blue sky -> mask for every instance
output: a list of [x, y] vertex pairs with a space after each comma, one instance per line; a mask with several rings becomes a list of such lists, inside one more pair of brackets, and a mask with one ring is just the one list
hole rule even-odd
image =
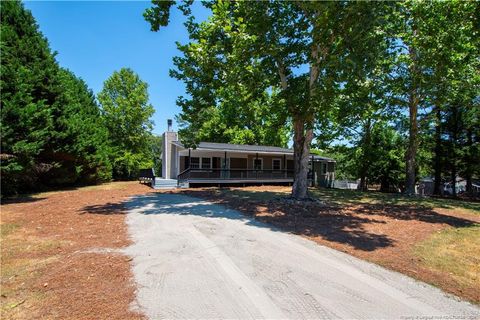
[[[156, 109], [153, 119], [155, 123], [154, 133], [161, 134], [166, 128], [166, 120], [181, 112], [175, 103], [177, 96], [185, 94], [183, 83], [169, 77], [168, 72], [173, 66], [172, 57], [180, 54], [174, 42], [187, 43], [188, 36], [183, 23], [185, 19], [176, 8], [172, 13], [169, 26], [157, 32], [150, 32], [150, 26], [142, 16], [144, 9], [150, 7], [150, 2], [144, 1], [127, 2], [123, 1], [116, 2], [110, 1], [103, 2], [93, 1], [68, 2], [46, 1], [25, 1], [25, 7], [31, 10], [42, 32], [48, 39], [52, 50], [57, 51], [57, 59], [61, 66], [69, 69], [86, 81], [88, 85], [96, 94], [102, 89], [103, 83], [114, 71], [124, 67], [131, 67], [149, 86], [150, 101]], [[198, 1], [194, 6], [194, 15], [200, 20], [206, 19], [209, 13]]]

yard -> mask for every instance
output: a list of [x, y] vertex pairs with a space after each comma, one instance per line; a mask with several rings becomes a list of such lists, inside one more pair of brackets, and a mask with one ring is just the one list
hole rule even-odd
[[64, 191], [43, 193], [2, 201], [1, 214], [1, 315], [2, 319], [30, 319], [35, 318], [82, 319], [138, 319], [142, 316], [133, 312], [128, 308], [134, 297], [135, 286], [132, 282], [129, 258], [116, 252], [130, 243], [127, 235], [122, 202], [130, 195], [148, 192], [152, 189], [134, 182], [117, 182], [113, 183]]
[[[120, 251], [131, 243], [126, 231], [124, 202], [129, 196], [153, 192], [150, 188], [134, 182], [117, 182], [104, 185], [31, 195], [3, 201], [1, 208], [1, 317], [14, 319], [37, 318], [122, 318], [137, 319], [143, 316], [130, 310], [130, 305], [134, 301], [135, 287], [132, 279], [130, 259]], [[266, 187], [188, 189], [162, 192], [184, 193], [221, 203], [289, 232], [298, 234], [325, 245], [436, 285], [444, 290], [476, 303], [480, 303], [480, 203], [437, 199], [407, 198], [400, 196], [325, 189], [311, 191], [321, 202], [298, 203], [284, 200], [290, 187]]]
[[322, 202], [299, 203], [282, 200], [290, 191], [289, 187], [264, 186], [264, 187], [230, 188], [219, 189], [213, 188], [183, 190], [192, 196], [207, 198], [239, 210], [245, 214], [254, 216], [258, 219], [276, 226], [284, 230], [304, 236], [316, 242], [397, 271], [437, 286], [448, 292], [480, 304], [480, 203], [445, 199], [411, 198], [398, 195], [375, 193], [367, 193], [345, 190], [323, 189], [311, 189], [311, 195]]

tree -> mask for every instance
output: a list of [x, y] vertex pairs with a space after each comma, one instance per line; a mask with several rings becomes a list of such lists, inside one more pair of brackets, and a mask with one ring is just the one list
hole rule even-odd
[[190, 19], [186, 24], [190, 34], [191, 42], [185, 45], [177, 44], [178, 48], [182, 55], [174, 58], [174, 64], [176, 68], [170, 71], [171, 76], [185, 83], [187, 97], [180, 96], [176, 103], [183, 109], [177, 119], [180, 125], [180, 136], [184, 144], [193, 146], [203, 140], [218, 142], [248, 144], [260, 144], [280, 146], [286, 146], [289, 132], [285, 117], [274, 110], [281, 110], [279, 93], [270, 83], [269, 77], [260, 70], [249, 65], [249, 58], [245, 57], [244, 66], [228, 58], [235, 54], [232, 44], [233, 39], [224, 31], [221, 20], [200, 27]]
[[[330, 106], [339, 84], [336, 80], [342, 65], [342, 59], [349, 46], [359, 47], [370, 29], [364, 25], [376, 14], [375, 6], [363, 3], [337, 2], [228, 2], [219, 1], [209, 4], [213, 14], [208, 21], [201, 24], [195, 24], [187, 4], [179, 6], [189, 18], [186, 25], [192, 38], [191, 49], [197, 51], [202, 58], [209, 61], [207, 70], [213, 72], [214, 76], [199, 80], [207, 90], [217, 85], [231, 95], [238, 97], [246, 93], [236, 88], [237, 79], [251, 79], [250, 83], [263, 89], [263, 82], [253, 81], [261, 78], [273, 92], [278, 92], [279, 103], [271, 106], [268, 113], [278, 115], [278, 119], [287, 119], [292, 123], [295, 168], [292, 196], [300, 199], [307, 198], [307, 179], [309, 155], [315, 128], [324, 121], [320, 117], [328, 115]], [[169, 11], [174, 2], [163, 3], [153, 0], [153, 7], [147, 10], [144, 15], [154, 31], [168, 24]], [[211, 80], [224, 73], [236, 76], [219, 83]], [[213, 38], [218, 46], [214, 52], [208, 51], [208, 44]], [[203, 100], [207, 95], [211, 100], [217, 98], [207, 91], [206, 95], [192, 96]], [[203, 109], [209, 108], [207, 103]], [[250, 86], [248, 92], [253, 92]]]
[[414, 195], [415, 191], [417, 163], [417, 152], [419, 143], [418, 136], [419, 127], [418, 124], [418, 114], [421, 103], [425, 98], [425, 91], [426, 71], [425, 62], [426, 56], [421, 45], [423, 39], [428, 33], [424, 32], [426, 24], [422, 21], [424, 13], [422, 3], [414, 1], [407, 1], [399, 4], [396, 11], [396, 14], [391, 21], [394, 25], [392, 37], [396, 40], [392, 48], [396, 53], [396, 68], [393, 70], [392, 77], [395, 84], [395, 94], [399, 108], [406, 108], [408, 111], [408, 145], [405, 156], [406, 164], [406, 173], [405, 190], [406, 194]]
[[104, 82], [104, 86], [102, 90], [98, 95], [98, 99], [100, 103], [105, 125], [108, 131], [109, 142], [112, 149], [112, 161], [114, 178], [121, 179], [131, 179], [141, 167], [150, 167], [153, 165], [152, 160], [148, 156], [150, 147], [149, 142], [153, 125], [150, 119], [154, 112], [153, 106], [149, 103], [148, 90], [148, 85], [140, 79], [138, 75], [130, 69], [123, 67], [120, 71], [116, 71]]
[[[452, 156], [457, 148], [447, 148], [447, 144], [453, 144], [452, 139], [448, 142], [444, 139], [447, 120], [445, 117], [450, 114], [456, 118], [450, 125], [450, 130], [456, 126], [464, 127], [457, 120], [463, 119], [463, 113], [467, 110], [452, 112], [452, 102], [458, 106], [472, 103], [472, 94], [462, 102], [458, 100], [466, 95], [458, 88], [467, 88], [474, 91], [475, 85], [474, 78], [478, 68], [478, 22], [475, 13], [478, 9], [478, 3], [456, 1], [423, 3], [408, 0], [399, 7], [397, 22], [399, 26], [397, 30], [398, 42], [401, 49], [398, 55], [398, 63], [397, 78], [402, 87], [399, 97], [403, 95], [403, 105], [408, 105], [410, 113], [410, 142], [407, 154], [407, 172], [407, 193], [414, 193], [415, 173], [422, 164], [417, 162], [417, 148], [423, 149], [430, 146], [421, 146], [419, 142], [429, 140], [420, 136], [418, 120], [423, 121], [427, 130], [427, 134], [431, 134], [433, 154], [432, 158], [435, 181], [434, 194], [441, 194], [442, 173], [447, 163], [451, 168], [452, 160], [445, 157], [447, 150]], [[425, 154], [426, 150], [419, 150]], [[419, 116], [413, 116], [413, 112]]]
[[110, 178], [110, 170], [105, 147], [105, 132], [99, 119], [100, 114], [93, 95], [84, 82], [71, 73], [59, 67], [45, 37], [40, 33], [32, 15], [19, 1], [2, 2], [1, 29], [1, 49], [2, 55], [0, 88], [1, 96], [1, 161], [2, 195], [7, 195], [27, 191], [37, 190], [45, 186], [102, 181]]
[[50, 142], [57, 146], [57, 152], [52, 153], [52, 157], [61, 164], [59, 173], [52, 169], [46, 178], [50, 181], [55, 181], [67, 183], [75, 182], [90, 183], [110, 180], [112, 176], [111, 165], [109, 159], [110, 147], [108, 143], [108, 133], [98, 105], [95, 100], [95, 96], [82, 79], [76, 77], [70, 70], [60, 69], [58, 74], [61, 85], [61, 92], [57, 98], [56, 105], [60, 109], [56, 112], [54, 124], [55, 129]]
[[[479, 5], [474, 2], [451, 1], [447, 2], [432, 2], [407, 1], [399, 3], [392, 20], [394, 26], [392, 36], [396, 40], [392, 49], [396, 54], [396, 67], [392, 75], [395, 85], [395, 96], [397, 100], [397, 106], [408, 110], [409, 121], [408, 146], [406, 153], [406, 194], [415, 194], [416, 174], [419, 168], [418, 155], [421, 137], [419, 119], [424, 119], [430, 124], [433, 119], [435, 123], [434, 169], [436, 179], [435, 192], [439, 193], [441, 178], [442, 133], [442, 114], [445, 110], [446, 105], [455, 93], [454, 83], [462, 83], [470, 86], [468, 79], [459, 77], [464, 67], [469, 65], [468, 60], [478, 62], [478, 45], [475, 47], [475, 33], [475, 12]], [[432, 116], [427, 119], [429, 112]]]
[[153, 165], [152, 167], [156, 176], [160, 175], [162, 171], [162, 157], [161, 157], [163, 149], [163, 141], [162, 136], [158, 136], [153, 134], [150, 136], [149, 143], [149, 149], [150, 153], [148, 159], [152, 159]]
[[404, 164], [401, 147], [403, 144], [403, 139], [394, 128], [390, 127], [386, 122], [377, 122], [372, 131], [371, 143], [374, 154], [370, 160], [370, 169], [367, 174], [368, 178], [370, 182], [380, 184], [380, 192], [392, 192], [400, 189], [400, 185], [404, 182]]
[[[359, 46], [354, 43], [348, 46], [348, 50], [344, 58], [345, 64], [341, 79], [341, 86], [336, 104], [334, 120], [336, 124], [335, 136], [344, 138], [357, 147], [358, 175], [360, 177], [359, 190], [367, 191], [367, 180], [372, 162], [377, 159], [376, 155], [378, 151], [372, 141], [373, 130], [380, 125], [386, 126], [388, 121], [394, 121], [400, 116], [392, 105], [391, 96], [391, 87], [388, 77], [392, 69], [394, 56], [390, 49], [393, 40], [385, 36], [389, 30], [388, 16], [393, 12], [394, 6], [384, 6], [376, 10], [382, 10], [382, 14], [373, 14], [365, 22], [367, 30], [373, 30], [368, 37], [364, 37], [364, 45]], [[368, 6], [364, 10], [369, 10]]]
[[55, 96], [53, 87], [57, 85], [55, 76], [57, 69], [54, 57], [51, 53], [46, 40], [39, 32], [36, 24], [30, 12], [24, 9], [23, 5], [18, 1], [2, 3], [1, 28], [1, 50], [2, 54], [1, 73], [1, 104], [2, 182], [2, 194], [16, 192], [21, 185], [31, 185], [35, 184], [35, 178], [24, 179], [27, 171], [33, 171], [35, 160], [48, 141], [48, 132], [52, 125], [53, 120], [48, 107], [54, 102]]

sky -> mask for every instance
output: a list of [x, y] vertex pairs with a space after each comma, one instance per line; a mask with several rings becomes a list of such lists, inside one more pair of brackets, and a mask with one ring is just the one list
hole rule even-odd
[[[180, 54], [174, 42], [188, 43], [188, 35], [182, 23], [186, 20], [176, 8], [172, 12], [169, 26], [156, 32], [150, 31], [150, 26], [142, 16], [143, 11], [150, 6], [150, 1], [104, 1], [65, 1], [24, 1], [25, 7], [31, 11], [41, 31], [49, 41], [51, 49], [57, 52], [57, 60], [62, 67], [67, 68], [83, 79], [96, 94], [101, 91], [104, 81], [115, 71], [127, 66], [138, 73], [141, 79], [149, 84], [150, 103], [155, 107], [155, 113], [153, 117], [155, 134], [162, 134], [166, 129], [167, 119], [172, 119], [181, 111], [175, 102], [178, 96], [185, 94], [183, 83], [169, 77], [169, 69], [173, 68], [172, 58]], [[193, 5], [193, 13], [198, 20], [205, 20], [209, 14], [208, 10], [202, 7], [199, 1]], [[174, 129], [177, 128], [174, 120]]]

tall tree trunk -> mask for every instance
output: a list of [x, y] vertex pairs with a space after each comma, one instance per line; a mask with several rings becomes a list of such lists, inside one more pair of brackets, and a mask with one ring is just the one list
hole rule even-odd
[[[312, 62], [310, 63], [309, 76], [307, 91], [308, 97], [306, 103], [308, 103], [307, 108], [302, 110], [301, 113], [296, 115], [293, 120], [294, 134], [294, 162], [295, 166], [294, 171], [294, 181], [292, 191], [292, 197], [299, 199], [303, 199], [308, 198], [308, 165], [310, 153], [310, 148], [313, 137], [313, 130], [315, 115], [315, 110], [313, 107], [314, 99], [316, 94], [315, 90], [317, 86], [317, 82], [320, 70], [319, 66], [320, 60], [319, 54], [320, 50], [318, 43], [312, 42], [311, 55]], [[282, 72], [280, 72], [280, 78], [286, 78], [282, 76]], [[287, 82], [282, 80], [282, 84]]]
[[[310, 147], [313, 137], [313, 132], [312, 123], [306, 123], [305, 120], [300, 117], [295, 119], [293, 124], [294, 128], [294, 181], [292, 191], [292, 197], [299, 199], [304, 199], [308, 197], [308, 166], [310, 151]], [[306, 129], [306, 124], [308, 125]]]
[[466, 180], [466, 191], [469, 196], [473, 196], [473, 180], [472, 182], [473, 170], [474, 161], [473, 154], [473, 141], [472, 134], [473, 136], [472, 129], [470, 128], [468, 129], [467, 130], [467, 149], [465, 162], [466, 162], [465, 178]]
[[453, 120], [453, 124], [451, 138], [451, 160], [450, 158], [451, 166], [452, 189], [452, 194], [455, 198], [457, 195], [456, 188], [457, 166], [457, 158], [456, 160], [457, 155], [456, 151], [457, 147], [458, 127], [458, 123], [459, 119], [458, 118], [457, 107], [453, 106], [452, 114]]
[[[452, 188], [452, 193], [453, 197], [455, 197], [457, 196], [456, 187], [456, 179], [457, 173], [455, 161], [453, 160], [451, 173], [452, 183], [451, 182]], [[453, 152], [453, 155], [455, 155], [455, 152]]]
[[410, 121], [409, 134], [409, 142], [407, 151], [406, 156], [406, 194], [412, 195], [415, 194], [416, 172], [416, 159], [418, 140], [418, 125], [417, 121], [418, 103], [419, 103], [418, 98], [415, 92], [412, 92], [410, 97], [409, 106], [409, 117]]
[[367, 178], [367, 174], [370, 166], [371, 138], [371, 120], [370, 117], [364, 127], [363, 147], [362, 158], [362, 162], [360, 166], [360, 183], [358, 189], [362, 191], [368, 191]]
[[[409, 94], [409, 139], [408, 148], [406, 154], [406, 181], [405, 186], [406, 188], [405, 193], [409, 195], [415, 195], [416, 173], [416, 160], [418, 141], [418, 128], [417, 117], [419, 101], [418, 84], [419, 71], [417, 64], [417, 54], [415, 48], [411, 47], [409, 49], [409, 54], [411, 61], [410, 72], [412, 83]], [[416, 30], [413, 30], [414, 36], [417, 34]]]
[[383, 174], [381, 178], [380, 191], [381, 192], [386, 192], [384, 193], [390, 192], [390, 182], [387, 175]]
[[435, 148], [434, 171], [434, 186], [433, 195], [441, 195], [442, 193], [441, 187], [442, 183], [442, 160], [441, 162], [442, 155], [442, 151], [441, 128], [441, 112], [440, 105], [437, 104], [434, 106], [435, 110], [435, 121], [436, 119], [435, 128]]

